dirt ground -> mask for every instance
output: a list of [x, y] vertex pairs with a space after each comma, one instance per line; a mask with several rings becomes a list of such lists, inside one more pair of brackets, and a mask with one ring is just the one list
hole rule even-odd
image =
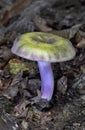
[[[15, 1], [11, 0], [1, 0], [0, 3], [0, 130], [85, 130], [85, 0], [75, 0], [77, 1], [68, 0], [68, 2], [65, 0], [46, 0], [48, 1], [42, 0], [19, 0]], [[76, 56], [71, 60], [66, 62], [56, 63], [52, 63], [52, 67], [55, 81], [55, 87], [53, 97], [50, 102], [40, 100], [41, 81], [38, 67], [37, 62], [32, 61], [21, 58], [15, 55], [11, 52], [11, 48], [16, 37], [21, 34], [28, 32], [38, 32], [46, 32], [55, 34], [67, 39], [71, 41], [76, 51]]]

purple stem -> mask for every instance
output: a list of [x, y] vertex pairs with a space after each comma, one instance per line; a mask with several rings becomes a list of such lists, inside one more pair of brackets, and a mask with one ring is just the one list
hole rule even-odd
[[42, 61], [38, 62], [39, 70], [40, 70], [41, 82], [41, 98], [46, 99], [49, 101], [50, 100], [51, 100], [53, 94], [54, 88], [54, 78], [53, 73], [50, 62], [40, 62]]

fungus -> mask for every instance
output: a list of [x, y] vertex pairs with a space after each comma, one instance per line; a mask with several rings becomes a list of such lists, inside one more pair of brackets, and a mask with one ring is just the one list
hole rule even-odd
[[23, 34], [17, 38], [15, 40], [12, 48], [12, 52], [17, 55], [26, 59], [33, 60], [33, 61], [37, 61], [38, 63], [41, 79], [41, 99], [45, 99], [49, 101], [53, 98], [52, 97], [54, 89], [54, 79], [53, 72], [51, 66], [51, 62], [61, 62], [70, 60], [74, 57], [76, 53], [74, 48], [69, 40], [63, 38], [50, 33], [38, 32], [30, 32], [32, 33], [27, 33]]

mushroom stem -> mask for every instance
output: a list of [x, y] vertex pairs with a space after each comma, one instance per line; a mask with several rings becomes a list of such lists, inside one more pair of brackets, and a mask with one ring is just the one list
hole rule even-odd
[[40, 61], [39, 63], [38, 61], [39, 71], [40, 69], [41, 83], [41, 98], [46, 99], [49, 101], [50, 100], [51, 100], [53, 94], [54, 88], [54, 79], [53, 72], [51, 66], [52, 65], [48, 62], [44, 62]]

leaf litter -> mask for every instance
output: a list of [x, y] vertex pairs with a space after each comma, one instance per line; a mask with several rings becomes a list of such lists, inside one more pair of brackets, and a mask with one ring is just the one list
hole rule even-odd
[[[0, 60], [0, 116], [1, 114], [0, 121], [0, 129], [3, 130], [15, 129], [24, 130], [54, 130], [70, 130], [72, 129], [77, 130], [81, 130], [85, 129], [85, 23], [84, 25], [85, 17], [85, 6], [84, 1], [80, 0], [81, 1], [72, 1], [66, 2], [66, 0], [58, 1], [60, 0], [52, 0], [48, 1], [43, 0], [35, 1], [31, 0], [27, 1], [19, 0], [11, 2], [6, 1], [6, 5], [2, 0], [0, 2]], [[32, 31], [39, 31], [52, 33], [63, 37], [71, 40], [73, 45], [76, 49], [76, 57], [72, 60], [64, 63], [56, 64], [52, 64], [54, 74], [55, 78], [55, 88], [53, 98], [50, 104], [39, 99], [40, 95], [40, 77], [38, 69], [37, 64], [31, 61], [27, 61], [14, 55], [10, 51], [14, 40], [18, 35], [26, 32], [30, 32]]]

